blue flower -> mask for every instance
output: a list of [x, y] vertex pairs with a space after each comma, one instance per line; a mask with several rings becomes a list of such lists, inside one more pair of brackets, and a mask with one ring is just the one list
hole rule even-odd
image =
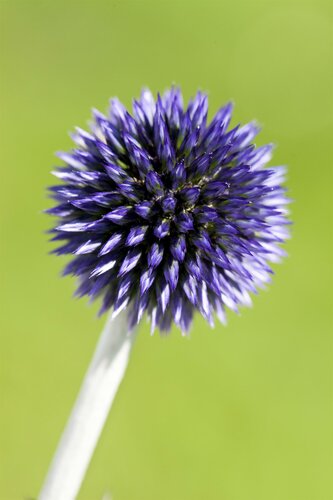
[[116, 99], [112, 99], [108, 117], [95, 110], [90, 134], [78, 128], [72, 137], [77, 146], [70, 153], [58, 153], [67, 166], [57, 168], [53, 173], [64, 183], [49, 188], [58, 205], [47, 211], [60, 219], [53, 231], [55, 235], [52, 239], [63, 243], [54, 253], [75, 255], [63, 272], [79, 277], [77, 296], [102, 297], [101, 313], [113, 308], [114, 316], [127, 307], [131, 328], [147, 313], [154, 327], [167, 332], [173, 322], [185, 333], [189, 331], [194, 311], [198, 310], [212, 325], [214, 313], [224, 322], [226, 307], [236, 311], [239, 305], [251, 305], [250, 293], [270, 281], [271, 270], [268, 263], [277, 261], [285, 254], [279, 245], [288, 237], [285, 189], [281, 185], [284, 180], [285, 167], [265, 167], [271, 157], [272, 145], [256, 148], [252, 141], [260, 129], [253, 123], [229, 129], [233, 105], [227, 104], [218, 111], [211, 122], [207, 123], [208, 100], [205, 94], [198, 92], [185, 109], [180, 89], [172, 88], [155, 101], [149, 90], [144, 90], [140, 99], [134, 101], [132, 114]]

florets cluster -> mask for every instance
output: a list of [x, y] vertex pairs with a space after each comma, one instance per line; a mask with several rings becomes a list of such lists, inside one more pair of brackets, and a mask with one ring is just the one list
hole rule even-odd
[[65, 240], [55, 253], [75, 255], [63, 272], [79, 277], [78, 296], [102, 297], [101, 313], [113, 308], [113, 315], [128, 308], [130, 326], [136, 325], [146, 311], [151, 320], [153, 330], [156, 326], [162, 331], [168, 331], [173, 321], [184, 333], [189, 330], [193, 314], [196, 309], [212, 324], [214, 312], [224, 322], [226, 306], [236, 311], [238, 306], [251, 304], [250, 294], [269, 281], [271, 272], [268, 262], [278, 260], [284, 254], [279, 245], [287, 236], [286, 199], [282, 183], [284, 179], [284, 167], [265, 167], [271, 156], [272, 145], [257, 148], [251, 143], [259, 130], [255, 123], [229, 129], [233, 105], [228, 104], [220, 109], [211, 121], [207, 123], [208, 97], [199, 91], [184, 109], [181, 90], [173, 88], [155, 100], [149, 90], [144, 90], [139, 100], [134, 101], [131, 115], [117, 99], [112, 99], [107, 117], [95, 110], [90, 134], [78, 128], [73, 136], [76, 146], [71, 152], [58, 154], [67, 166], [57, 168], [53, 173], [64, 182], [51, 188], [51, 194], [58, 204], [48, 212], [60, 218], [53, 240]]

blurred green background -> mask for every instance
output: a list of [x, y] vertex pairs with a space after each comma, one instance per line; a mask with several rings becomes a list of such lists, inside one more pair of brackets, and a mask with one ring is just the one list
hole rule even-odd
[[77, 125], [85, 127], [93, 106], [105, 111], [110, 96], [116, 95], [128, 105], [144, 85], [156, 92], [175, 82], [181, 86], [187, 100], [199, 88], [209, 92], [211, 113], [230, 98], [236, 103], [234, 124], [256, 118], [264, 127], [257, 143], [276, 142], [275, 164], [289, 164], [288, 186], [292, 199], [293, 237], [287, 246], [289, 257], [277, 270], [271, 288], [254, 299], [254, 309], [243, 310], [240, 317], [229, 313], [228, 326], [211, 329], [197, 316], [190, 339], [183, 339], [176, 329], [167, 339], [149, 335], [147, 324], [142, 325], [128, 370], [78, 499], [99, 500], [107, 490], [114, 500], [325, 500], [333, 499], [332, 238], [332, 87], [332, 8], [329, 0], [245, 1], [127, 1], [34, 1], [2, 0], [0, 5], [1, 27], [1, 325], [0, 500], [36, 498], [105, 319], [96, 320], [96, 307], [72, 299], [74, 281], [58, 278], [65, 261], [47, 254], [51, 248], [43, 231], [53, 222], [40, 212], [49, 205], [44, 189], [54, 181], [49, 173], [56, 161], [54, 151], [72, 147], [67, 133]]

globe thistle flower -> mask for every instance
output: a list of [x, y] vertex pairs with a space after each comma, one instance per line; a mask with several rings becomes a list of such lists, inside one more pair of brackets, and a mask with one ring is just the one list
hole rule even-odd
[[76, 146], [70, 153], [58, 153], [67, 166], [56, 168], [54, 174], [64, 182], [49, 189], [58, 205], [47, 211], [61, 219], [52, 231], [57, 234], [52, 239], [63, 243], [54, 253], [74, 255], [63, 272], [79, 277], [77, 296], [102, 297], [101, 313], [113, 308], [114, 316], [126, 307], [131, 328], [147, 313], [153, 328], [168, 331], [173, 321], [185, 334], [189, 330], [193, 314], [197, 309], [212, 325], [215, 312], [224, 323], [226, 307], [236, 311], [240, 305], [251, 305], [250, 293], [269, 282], [271, 271], [269, 262], [277, 262], [284, 253], [279, 246], [288, 235], [287, 229], [285, 189], [281, 185], [284, 179], [284, 167], [266, 167], [272, 152], [272, 144], [256, 148], [253, 141], [259, 130], [255, 122], [229, 129], [232, 111], [230, 103], [221, 108], [211, 121], [207, 121], [208, 97], [199, 91], [185, 108], [180, 90], [173, 87], [155, 100], [149, 90], [144, 90], [139, 100], [134, 100], [132, 114], [116, 99], [112, 99], [107, 117], [95, 110], [90, 132], [79, 129], [72, 136]]
[[167, 332], [173, 322], [185, 333], [189, 330], [194, 311], [198, 310], [212, 325], [215, 313], [224, 323], [226, 307], [236, 311], [239, 306], [251, 304], [250, 294], [269, 282], [271, 271], [268, 263], [277, 261], [285, 254], [279, 245], [288, 237], [285, 189], [281, 185], [284, 179], [284, 167], [266, 167], [271, 156], [272, 144], [256, 148], [252, 142], [259, 130], [255, 122], [229, 129], [232, 106], [227, 104], [207, 123], [208, 97], [199, 91], [184, 109], [180, 89], [172, 88], [156, 100], [148, 90], [143, 91], [140, 100], [134, 101], [132, 116], [117, 99], [112, 99], [108, 117], [95, 110], [90, 133], [78, 129], [73, 135], [76, 146], [71, 152], [58, 154], [66, 165], [55, 169], [54, 174], [62, 180], [62, 184], [49, 188], [58, 205], [47, 211], [59, 218], [52, 239], [62, 243], [55, 253], [73, 255], [63, 273], [78, 276], [77, 296], [102, 297], [101, 313], [111, 309], [112, 314], [105, 326], [39, 496], [40, 500], [69, 500], [76, 498], [106, 418], [126, 369], [135, 336], [135, 326], [146, 312], [153, 327]]

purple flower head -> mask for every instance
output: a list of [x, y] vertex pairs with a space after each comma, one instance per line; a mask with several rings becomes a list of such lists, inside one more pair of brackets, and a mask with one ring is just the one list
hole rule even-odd
[[226, 307], [236, 311], [239, 305], [250, 305], [250, 293], [269, 282], [271, 272], [268, 262], [277, 262], [284, 253], [279, 246], [288, 236], [285, 189], [281, 185], [284, 179], [284, 167], [265, 167], [271, 156], [272, 145], [256, 148], [252, 142], [259, 130], [255, 123], [229, 129], [232, 107], [229, 103], [218, 111], [211, 122], [207, 122], [208, 101], [206, 95], [200, 92], [184, 107], [180, 89], [172, 88], [155, 101], [150, 91], [144, 90], [139, 100], [134, 101], [132, 114], [116, 99], [112, 99], [107, 117], [95, 110], [90, 134], [78, 128], [73, 136], [76, 146], [71, 152], [58, 154], [66, 164], [53, 172], [63, 183], [50, 188], [57, 205], [47, 211], [61, 219], [52, 231], [56, 235], [51, 239], [62, 242], [54, 253], [74, 255], [63, 273], [78, 276], [77, 296], [102, 297], [101, 313], [113, 308], [114, 315], [127, 307], [131, 328], [147, 313], [153, 329], [157, 326], [161, 331], [168, 331], [173, 321], [184, 333], [189, 330], [193, 314], [196, 309], [212, 324], [215, 312], [224, 323]]

